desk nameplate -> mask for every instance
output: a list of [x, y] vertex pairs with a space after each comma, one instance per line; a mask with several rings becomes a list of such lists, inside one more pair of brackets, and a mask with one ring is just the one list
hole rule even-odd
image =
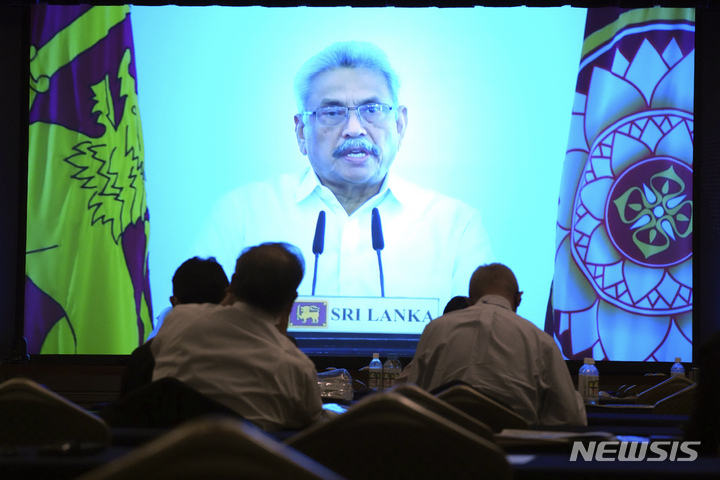
[[322, 331], [334, 333], [380, 333], [407, 334], [421, 334], [424, 328], [430, 321], [439, 316], [439, 300], [435, 298], [385, 297], [380, 298], [370, 297], [299, 297], [293, 306], [289, 321], [288, 332], [315, 331]]

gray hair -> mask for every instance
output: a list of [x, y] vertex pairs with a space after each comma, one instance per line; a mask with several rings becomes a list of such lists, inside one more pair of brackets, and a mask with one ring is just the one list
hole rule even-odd
[[510, 268], [500, 263], [493, 263], [479, 266], [472, 275], [469, 286], [469, 294], [472, 305], [482, 297], [489, 294], [494, 294], [501, 295], [511, 301], [519, 291], [517, 280], [514, 274]]
[[383, 50], [371, 43], [365, 42], [349, 41], [351, 42], [336, 42], [311, 58], [299, 69], [294, 81], [294, 89], [298, 112], [303, 112], [312, 88], [312, 83], [316, 76], [326, 71], [338, 68], [368, 68], [376, 71], [385, 77], [394, 107], [398, 106], [399, 77], [391, 66], [388, 58]]

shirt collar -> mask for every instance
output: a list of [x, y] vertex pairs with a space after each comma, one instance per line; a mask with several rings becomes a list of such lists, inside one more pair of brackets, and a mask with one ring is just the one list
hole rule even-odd
[[505, 309], [512, 311], [512, 307], [510, 302], [505, 298], [501, 296], [497, 295], [485, 295], [478, 300], [477, 304], [488, 304], [498, 306]]
[[319, 192], [323, 187], [314, 171], [310, 166], [300, 175], [298, 186], [295, 193], [295, 203], [300, 203], [315, 191]]
[[[400, 204], [410, 203], [412, 195], [411, 188], [409, 183], [388, 172], [388, 173], [382, 184], [378, 193], [365, 203], [375, 206], [381, 202], [387, 197], [393, 198]], [[332, 193], [329, 189], [321, 184], [319, 179], [312, 168], [308, 167], [300, 176], [297, 190], [295, 196], [295, 202], [300, 203], [315, 192], [321, 197]]]
[[411, 185], [407, 182], [400, 178], [390, 172], [389, 171], [382, 185], [378, 196], [382, 195], [385, 191], [397, 201], [402, 204], [411, 203], [413, 194], [411, 190]]
[[274, 326], [277, 321], [278, 320], [269, 313], [257, 307], [245, 302], [240, 300], [237, 300], [231, 305], [235, 308], [241, 311], [245, 314], [252, 317], [259, 319], [263, 322]]

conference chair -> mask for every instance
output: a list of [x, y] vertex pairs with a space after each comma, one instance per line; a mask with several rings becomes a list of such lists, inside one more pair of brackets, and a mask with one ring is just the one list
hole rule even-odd
[[474, 418], [486, 424], [492, 431], [497, 433], [505, 429], [529, 429], [529, 422], [510, 408], [483, 394], [471, 386], [460, 382], [436, 393], [437, 397]]
[[658, 401], [653, 407], [653, 413], [657, 414], [676, 415], [690, 415], [694, 407], [697, 390], [697, 384], [694, 383]]
[[693, 384], [693, 382], [684, 376], [674, 376], [676, 377], [671, 377], [637, 394], [636, 403], [644, 405], [654, 405], [659, 401]]
[[426, 480], [445, 478], [489, 478], [501, 480], [511, 478], [511, 469], [502, 449], [492, 442], [475, 434], [398, 393], [389, 392], [365, 397], [341, 415], [330, 420], [313, 425], [286, 440], [287, 444], [351, 480], [394, 480], [401, 479]]
[[415, 385], [409, 384], [399, 384], [392, 387], [388, 392], [399, 394], [417, 403], [421, 406], [451, 421], [477, 435], [490, 441], [494, 441], [494, 434], [488, 425], [482, 422]]
[[6, 451], [12, 451], [18, 448], [27, 447], [50, 452], [55, 449], [59, 452], [87, 452], [101, 450], [109, 446], [111, 442], [111, 434], [108, 425], [99, 417], [32, 380], [25, 378], [12, 378], [0, 384], [0, 448]]
[[75, 480], [208, 480], [234, 480], [241, 479], [266, 480], [288, 479], [299, 480], [343, 480], [340, 476], [320, 464], [270, 436], [248, 422], [227, 417], [202, 417], [190, 421], [120, 458], [86, 473]]
[[130, 391], [102, 409], [98, 414], [112, 427], [150, 428], [159, 429], [167, 429], [174, 428], [189, 420], [205, 415], [223, 415], [240, 418], [239, 414], [228, 407], [197, 391], [176, 378], [166, 377]]

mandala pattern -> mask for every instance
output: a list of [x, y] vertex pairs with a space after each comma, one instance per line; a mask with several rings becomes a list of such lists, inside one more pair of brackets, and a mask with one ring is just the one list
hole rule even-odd
[[[627, 150], [618, 152], [613, 148], [615, 141], [620, 149], [638, 142], [642, 148], [648, 145], [632, 135], [641, 135], [648, 130], [657, 128], [657, 120], [672, 125], [662, 117], [651, 120], [644, 115], [626, 123], [604, 135], [589, 157], [576, 197], [572, 230], [572, 254], [599, 297], [618, 307], [640, 314], [675, 313], [691, 310], [692, 285], [687, 277], [691, 276], [692, 228], [692, 170], [688, 164], [668, 157], [653, 157], [653, 151], [648, 148], [647, 159], [631, 165], [617, 174], [612, 164], [613, 155], [620, 159], [627, 158]], [[650, 285], [645, 275], [630, 275], [638, 267], [652, 268], [657, 281]], [[687, 131], [687, 125], [678, 114], [674, 126], [667, 131], [669, 135], [676, 127]], [[683, 275], [683, 270], [689, 270], [690, 275]], [[646, 127], [642, 131], [637, 123]]]
[[[553, 332], [567, 358], [593, 357], [597, 359], [642, 361], [647, 360], [667, 361], [677, 356], [691, 359], [693, 198], [692, 194], [693, 128], [694, 28], [692, 22], [649, 23], [645, 20], [624, 27], [584, 59], [578, 81], [570, 142], [566, 158], [558, 218], [558, 246], [553, 296], [554, 318]], [[639, 19], [638, 11], [629, 11], [624, 18]], [[666, 10], [676, 17], [679, 9], [651, 9]], [[615, 24], [623, 23], [623, 14]]]
[[[609, 206], [606, 218], [615, 246], [635, 262], [649, 267], [674, 265], [689, 258], [692, 246], [692, 219], [693, 203], [691, 198], [692, 192], [686, 188], [692, 180], [692, 170], [683, 164], [672, 165], [672, 159], [659, 159], [659, 161], [644, 162], [629, 169], [630, 174], [623, 174], [623, 178], [616, 183], [614, 190], [624, 191], [617, 199], [611, 191], [609, 198], [615, 208]], [[671, 163], [666, 170], [657, 173], [657, 165], [665, 162]], [[642, 188], [634, 186], [638, 178], [646, 178], [648, 182], [642, 182]]]

